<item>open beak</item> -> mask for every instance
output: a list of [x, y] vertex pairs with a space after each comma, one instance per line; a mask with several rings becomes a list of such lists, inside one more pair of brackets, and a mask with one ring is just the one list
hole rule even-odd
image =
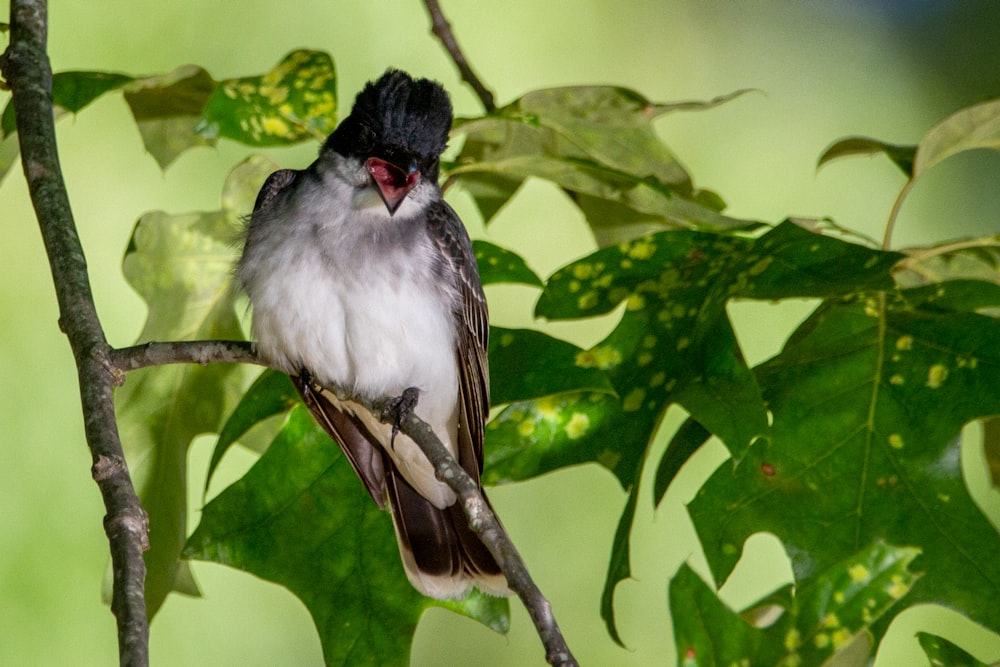
[[377, 187], [390, 215], [394, 214], [408, 193], [416, 184], [420, 177], [419, 171], [414, 165], [407, 171], [394, 164], [381, 159], [372, 157], [366, 161], [366, 169]]

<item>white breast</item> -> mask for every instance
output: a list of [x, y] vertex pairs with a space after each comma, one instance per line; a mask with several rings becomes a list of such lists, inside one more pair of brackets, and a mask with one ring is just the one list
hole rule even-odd
[[[453, 452], [457, 425], [458, 370], [455, 354], [454, 288], [435, 278], [431, 241], [423, 234], [405, 234], [392, 225], [421, 224], [416, 220], [389, 216], [380, 202], [359, 211], [336, 203], [351, 200], [327, 189], [320, 193], [295, 197], [294, 213], [285, 206], [285, 216], [253, 221], [266, 226], [263, 233], [253, 234], [238, 271], [252, 304], [252, 333], [260, 354], [272, 364], [293, 375], [307, 368], [320, 383], [347, 388], [369, 398], [399, 395], [412, 385], [421, 390], [416, 413], [431, 425]], [[426, 486], [441, 506], [452, 503], [455, 497], [435, 479], [428, 463], [423, 481], [409, 480], [419, 487]], [[412, 468], [414, 459], [422, 459], [408, 439], [397, 440], [394, 456]], [[387, 444], [389, 428], [373, 423], [369, 425]]]

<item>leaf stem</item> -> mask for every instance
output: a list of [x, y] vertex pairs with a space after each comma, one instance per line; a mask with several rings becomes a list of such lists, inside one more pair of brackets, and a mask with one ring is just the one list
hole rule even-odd
[[891, 240], [897, 218], [903, 202], [911, 189], [915, 181], [911, 179], [906, 182], [898, 195], [891, 209], [883, 239], [882, 248], [889, 251], [891, 244]]

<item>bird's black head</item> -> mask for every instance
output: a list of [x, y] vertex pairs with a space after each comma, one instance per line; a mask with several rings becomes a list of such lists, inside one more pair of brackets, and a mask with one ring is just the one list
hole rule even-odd
[[342, 155], [362, 158], [377, 157], [405, 169], [415, 165], [425, 177], [435, 182], [438, 172], [438, 159], [445, 148], [452, 120], [452, 110], [448, 94], [439, 83], [426, 79], [415, 79], [401, 70], [389, 69], [378, 80], [368, 83], [356, 98], [351, 112], [328, 138], [321, 152], [331, 150]]

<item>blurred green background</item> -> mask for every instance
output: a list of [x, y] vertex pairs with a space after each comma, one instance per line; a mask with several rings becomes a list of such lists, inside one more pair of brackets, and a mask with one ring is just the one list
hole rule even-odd
[[[915, 143], [933, 124], [959, 108], [1000, 94], [1000, 4], [988, 1], [896, 0], [622, 2], [553, 0], [548, 2], [444, 0], [444, 7], [471, 62], [503, 103], [531, 89], [565, 84], [610, 83], [629, 86], [658, 101], [706, 99], [747, 86], [760, 91], [708, 112], [666, 116], [656, 127], [701, 185], [724, 196], [732, 214], [775, 223], [788, 215], [831, 216], [841, 224], [878, 238], [903, 177], [886, 159], [839, 161], [816, 173], [815, 161], [830, 141], [858, 133], [897, 143]], [[21, 174], [14, 170], [0, 188], [4, 279], [0, 285], [0, 421], [4, 440], [0, 452], [0, 665], [109, 665], [117, 656], [113, 619], [99, 597], [107, 555], [100, 496], [90, 477], [71, 352], [57, 326], [57, 310], [44, 253]], [[338, 65], [341, 102], [346, 105], [363, 83], [391, 65], [440, 80], [451, 92], [459, 115], [481, 110], [435, 39], [419, 0], [383, 2], [56, 1], [50, 6], [50, 52], [55, 70], [88, 69], [152, 75], [194, 62], [221, 78], [261, 73], [295, 47], [329, 50]], [[611, 540], [626, 497], [607, 471], [591, 465], [492, 490], [491, 497], [584, 665], [672, 665], [675, 659], [665, 590], [670, 576], [684, 559], [707, 571], [683, 506], [705, 476], [725, 459], [722, 446], [709, 446], [691, 461], [655, 513], [647, 492], [640, 501], [633, 544], [633, 579], [619, 586], [615, 604], [626, 651], [610, 642], [597, 613]], [[146, 154], [121, 95], [111, 95], [59, 125], [60, 154], [101, 315], [113, 346], [133, 343], [145, 317], [145, 305], [121, 279], [120, 259], [137, 216], [155, 208], [173, 212], [216, 209], [225, 171], [248, 151], [230, 143], [187, 153], [164, 174]], [[321, 665], [320, 646], [303, 605], [281, 588], [224, 567], [194, 564], [205, 598], [171, 597], [152, 625], [151, 656], [155, 665]], [[921, 181], [902, 210], [895, 237], [896, 247], [998, 232], [1000, 155], [979, 152], [950, 160]], [[462, 192], [449, 194], [473, 234], [519, 251], [542, 276], [595, 247], [580, 216], [555, 187], [531, 182], [486, 231]], [[415, 639], [414, 664], [543, 665], [543, 654], [526, 615], [515, 602], [512, 631], [507, 639], [438, 608], [426, 615]], [[925, 664], [912, 632], [923, 627], [954, 640], [985, 661], [1000, 658], [1000, 639], [938, 607], [909, 610], [894, 621], [877, 666]], [[751, 364], [772, 355], [810, 304], [734, 304], [730, 311]], [[791, 576], [776, 539], [755, 536], [724, 597], [733, 604], [745, 603]], [[507, 287], [489, 292], [495, 324], [531, 326], [532, 289]], [[989, 488], [974, 441], [963, 453], [973, 495], [998, 524], [1000, 494]], [[196, 521], [212, 438], [202, 438], [191, 447], [191, 522]], [[539, 326], [579, 344], [595, 343], [612, 324]], [[216, 492], [253, 463], [251, 455], [233, 450], [212, 489]], [[314, 158], [316, 145], [267, 152], [277, 162], [300, 169]], [[683, 417], [674, 410], [666, 431]]]

